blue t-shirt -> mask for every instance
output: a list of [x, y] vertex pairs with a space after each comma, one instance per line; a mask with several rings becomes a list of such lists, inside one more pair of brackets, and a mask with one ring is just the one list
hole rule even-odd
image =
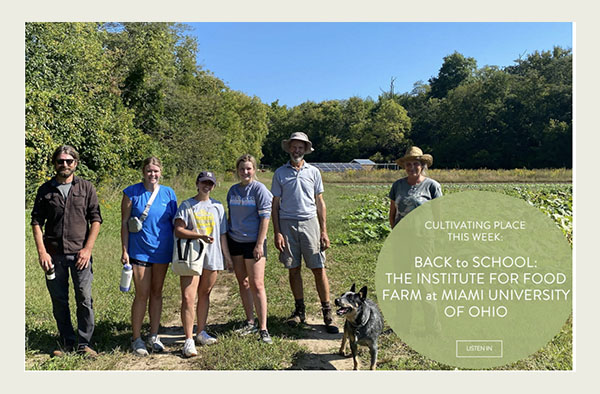
[[[157, 195], [149, 210], [148, 215], [143, 223], [142, 230], [136, 233], [129, 232], [128, 253], [130, 257], [141, 261], [155, 263], [168, 263], [172, 260], [173, 237], [173, 219], [177, 209], [177, 201], [175, 193], [170, 187], [161, 185]], [[152, 193], [146, 190], [142, 182], [125, 188], [123, 191], [132, 202], [131, 216], [140, 217]]]
[[320, 171], [315, 167], [305, 162], [300, 169], [295, 169], [289, 162], [276, 170], [273, 176], [271, 191], [274, 197], [280, 197], [280, 202], [279, 215], [280, 219], [303, 220], [311, 219], [317, 216], [316, 196], [324, 192], [322, 180]]
[[272, 199], [272, 195], [265, 185], [257, 181], [252, 181], [247, 185], [235, 184], [229, 190], [227, 196], [227, 201], [229, 213], [228, 226], [228, 231], [231, 238], [235, 241], [245, 243], [253, 242], [257, 241], [260, 222], [261, 218], [270, 218], [271, 214]]

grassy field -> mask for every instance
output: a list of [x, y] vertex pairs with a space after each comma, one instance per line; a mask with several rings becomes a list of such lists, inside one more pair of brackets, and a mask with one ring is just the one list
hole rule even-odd
[[[452, 169], [450, 170], [433, 168], [428, 170], [428, 176], [439, 181], [441, 184], [456, 183], [462, 184], [499, 183], [568, 183], [572, 182], [572, 170], [563, 168], [557, 169], [538, 169], [534, 170], [522, 169], [500, 170], [478, 169], [474, 170], [468, 169]], [[401, 171], [395, 170], [383, 170], [365, 171], [327, 172], [323, 174], [324, 181], [328, 183], [392, 183], [399, 178]]]
[[[121, 190], [125, 185], [104, 185], [98, 189], [104, 221], [94, 252], [94, 275], [93, 292], [96, 315], [95, 348], [102, 353], [95, 361], [74, 355], [54, 360], [47, 355], [56, 347], [57, 332], [48, 294], [29, 227], [26, 232], [26, 342], [25, 357], [27, 370], [97, 370], [154, 369], [275, 370], [292, 368], [307, 351], [297, 340], [306, 336], [306, 331], [300, 328], [289, 329], [283, 322], [294, 307], [286, 272], [279, 262], [272, 246], [272, 229], [268, 230], [269, 251], [265, 277], [269, 306], [269, 329], [274, 339], [274, 346], [259, 348], [255, 339], [237, 337], [232, 331], [243, 319], [243, 312], [237, 291], [237, 285], [232, 274], [220, 274], [218, 283], [228, 289], [226, 298], [219, 303], [213, 302], [209, 317], [218, 320], [208, 327], [221, 338], [217, 345], [200, 349], [200, 356], [181, 364], [177, 349], [163, 361], [170, 358], [177, 362], [154, 365], [142, 364], [130, 352], [130, 309], [134, 292], [120, 293], [118, 286], [121, 265], [119, 231]], [[390, 185], [328, 181], [325, 176], [325, 198], [328, 210], [328, 227], [333, 246], [328, 252], [328, 270], [332, 296], [346, 291], [353, 282], [374, 288], [374, 276], [377, 257], [386, 233], [386, 195]], [[495, 191], [526, 199], [553, 218], [568, 240], [572, 240], [572, 188], [570, 184], [502, 185], [477, 183], [458, 185], [443, 185], [445, 194], [471, 189]], [[497, 369], [526, 370], [572, 370], [572, 321], [570, 317], [561, 330], [545, 347], [526, 359]], [[390, 331], [381, 337], [378, 370], [424, 370], [455, 369], [426, 358], [415, 352]], [[180, 292], [178, 278], [169, 271], [164, 288], [163, 330], [179, 324]], [[320, 316], [320, 306], [310, 271], [304, 269], [307, 315]], [[181, 177], [163, 182], [174, 188], [180, 201], [195, 194], [192, 177]], [[230, 175], [224, 175], [213, 193], [214, 198], [224, 202], [227, 190], [235, 182]], [[370, 220], [349, 220], [349, 215], [360, 215], [370, 212]], [[270, 188], [271, 173], [261, 173], [258, 177]], [[359, 241], [347, 236], [353, 230]], [[25, 221], [29, 223], [29, 211], [25, 211]], [[366, 224], [352, 228], [351, 222]], [[555, 183], [567, 180], [561, 175]], [[360, 356], [365, 358], [368, 353], [363, 351]]]

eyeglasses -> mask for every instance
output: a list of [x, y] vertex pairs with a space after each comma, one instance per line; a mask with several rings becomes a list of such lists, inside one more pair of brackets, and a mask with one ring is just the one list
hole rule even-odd
[[57, 164], [61, 165], [66, 163], [68, 166], [72, 165], [75, 160], [73, 159], [57, 159], [56, 162]]

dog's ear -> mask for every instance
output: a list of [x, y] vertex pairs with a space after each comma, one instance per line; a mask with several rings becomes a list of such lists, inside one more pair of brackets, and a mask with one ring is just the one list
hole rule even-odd
[[362, 300], [366, 299], [367, 293], [367, 286], [364, 286], [359, 290], [359, 294], [361, 299]]
[[354, 293], [355, 291], [355, 284], [353, 283], [351, 287], [350, 292]]

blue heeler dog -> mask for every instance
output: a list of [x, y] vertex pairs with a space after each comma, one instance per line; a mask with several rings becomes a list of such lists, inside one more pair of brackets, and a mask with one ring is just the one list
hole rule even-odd
[[337, 315], [345, 317], [344, 333], [339, 353], [345, 357], [345, 346], [348, 339], [354, 363], [354, 370], [358, 370], [357, 351], [357, 344], [369, 346], [371, 360], [370, 367], [371, 371], [376, 369], [377, 354], [377, 340], [383, 329], [383, 317], [376, 304], [371, 300], [366, 298], [367, 292], [367, 287], [365, 286], [360, 289], [358, 293], [355, 292], [355, 284], [353, 284], [350, 290], [339, 297], [335, 299], [335, 304], [338, 308]]

